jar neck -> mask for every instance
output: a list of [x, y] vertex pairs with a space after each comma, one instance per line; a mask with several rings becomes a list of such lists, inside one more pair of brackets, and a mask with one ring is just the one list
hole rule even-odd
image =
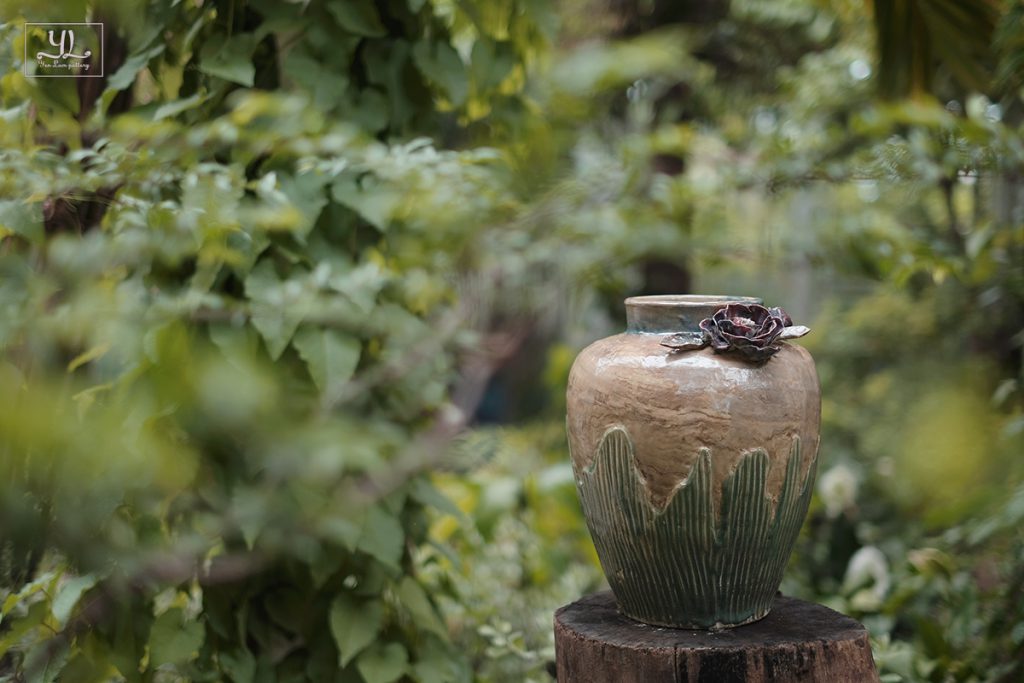
[[755, 304], [762, 304], [762, 299], [753, 297], [698, 295], [655, 295], [631, 297], [625, 300], [627, 323], [627, 334], [659, 334], [685, 332], [698, 332], [700, 320], [711, 316], [726, 305], [734, 303]]

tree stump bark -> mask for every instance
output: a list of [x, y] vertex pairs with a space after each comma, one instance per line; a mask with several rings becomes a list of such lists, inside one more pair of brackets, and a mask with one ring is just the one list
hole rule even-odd
[[558, 610], [554, 616], [558, 683], [778, 683], [795, 682], [848, 683], [875, 682], [879, 679], [871, 653], [867, 631], [859, 622], [822, 606], [779, 595], [767, 617], [753, 624], [716, 632], [672, 629], [641, 624], [620, 614], [610, 590], [585, 597]]

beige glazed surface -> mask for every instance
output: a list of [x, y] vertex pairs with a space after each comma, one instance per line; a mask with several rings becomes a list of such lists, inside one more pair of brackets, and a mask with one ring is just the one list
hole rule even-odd
[[596, 342], [580, 352], [569, 377], [567, 427], [574, 468], [578, 473], [591, 464], [603, 435], [610, 427], [623, 426], [634, 442], [636, 463], [654, 506], [663, 508], [674, 490], [684, 483], [702, 448], [711, 449], [714, 486], [712, 492], [715, 508], [720, 510], [721, 482], [733, 472], [744, 453], [764, 448], [770, 458], [766, 495], [777, 502], [795, 436], [802, 442], [801, 480], [807, 474], [817, 454], [820, 417], [820, 389], [812, 357], [804, 348], [783, 342], [781, 351], [761, 365], [714, 352], [709, 348], [677, 352], [660, 345], [664, 333], [633, 333], [616, 335]]

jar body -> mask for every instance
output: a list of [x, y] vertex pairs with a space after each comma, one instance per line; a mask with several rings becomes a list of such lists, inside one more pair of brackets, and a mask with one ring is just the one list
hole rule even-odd
[[[709, 349], [673, 351], [659, 344], [669, 330], [652, 323], [642, 332], [642, 314], [631, 320], [632, 331], [595, 342], [579, 354], [570, 373], [567, 400], [568, 438], [581, 504], [605, 574], [624, 615], [646, 623], [683, 628], [720, 629], [754, 621], [768, 614], [807, 509], [815, 475], [820, 417], [820, 392], [813, 360], [804, 348], [786, 343], [771, 359], [759, 365]], [[691, 310], [693, 319], [707, 310]]]

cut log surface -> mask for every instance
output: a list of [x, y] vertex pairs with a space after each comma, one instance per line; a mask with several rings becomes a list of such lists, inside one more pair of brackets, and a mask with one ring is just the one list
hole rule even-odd
[[585, 597], [558, 610], [554, 616], [558, 683], [778, 683], [795, 682], [848, 683], [877, 682], [879, 678], [871, 654], [867, 630], [859, 622], [822, 606], [779, 595], [767, 617], [752, 624], [716, 632], [673, 629], [642, 624], [619, 614], [610, 590]]

